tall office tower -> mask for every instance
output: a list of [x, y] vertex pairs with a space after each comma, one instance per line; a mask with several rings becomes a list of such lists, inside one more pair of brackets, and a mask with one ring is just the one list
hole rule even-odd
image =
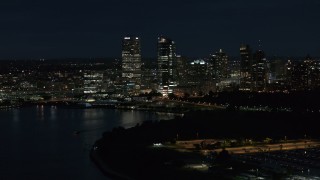
[[[233, 58], [229, 59], [228, 66], [229, 72], [230, 74], [229, 73], [230, 78], [238, 79], [238, 82], [240, 79], [240, 60], [237, 58]], [[238, 83], [239, 85], [239, 81]]]
[[313, 59], [308, 55], [303, 62], [303, 63], [306, 68], [307, 82], [307, 89], [310, 90], [315, 89], [319, 89], [320, 83], [320, 73], [319, 62], [318, 62]]
[[278, 58], [271, 61], [270, 70], [272, 74], [272, 82], [275, 81], [280, 80], [285, 78], [285, 61], [281, 59]]
[[288, 75], [288, 79], [290, 80], [290, 90], [295, 91], [302, 91], [307, 89], [308, 87], [308, 69], [307, 64], [303, 61], [297, 61], [288, 63], [287, 68]]
[[177, 63], [177, 81], [178, 85], [182, 85], [182, 86], [187, 84], [187, 68], [188, 62], [187, 64], [188, 59], [187, 58], [180, 55], [177, 55], [176, 59]]
[[252, 90], [255, 91], [265, 91], [268, 79], [267, 74], [267, 62], [264, 51], [260, 50], [257, 50], [253, 57], [252, 74]]
[[274, 56], [270, 61], [270, 62], [268, 66], [269, 71], [268, 76], [268, 91], [282, 91], [286, 90], [286, 88], [288, 81], [286, 81], [286, 63], [283, 59]]
[[162, 36], [158, 38], [158, 78], [160, 87], [159, 91], [164, 95], [162, 96], [167, 96], [168, 94], [173, 93], [173, 89], [175, 88], [176, 84], [176, 49], [175, 42], [168, 38]]
[[207, 79], [206, 78], [208, 74], [208, 64], [205, 60], [201, 59], [197, 59], [189, 63], [188, 72], [188, 85], [192, 85], [200, 87]]
[[124, 37], [123, 41], [122, 42], [122, 77], [125, 83], [126, 92], [130, 94], [138, 94], [140, 90], [141, 82], [141, 55], [140, 38], [138, 37]]
[[288, 60], [285, 65], [285, 76], [286, 84], [285, 82], [286, 88], [285, 90], [290, 90], [292, 87], [292, 81], [293, 73], [294, 63], [290, 60]]
[[221, 49], [213, 55], [212, 54], [211, 59], [213, 70], [213, 77], [215, 78], [216, 82], [217, 83], [218, 83], [222, 80], [228, 77], [228, 57], [225, 52]]
[[251, 90], [251, 86], [252, 76], [251, 78], [252, 73], [251, 69], [252, 63], [252, 57], [251, 50], [249, 46], [250, 45], [241, 45], [240, 48], [240, 54], [241, 58], [240, 63], [240, 86], [239, 90], [245, 91], [249, 91]]
[[210, 91], [216, 91], [216, 86], [209, 75], [210, 71], [210, 67], [208, 61], [202, 59], [198, 59], [193, 61], [188, 64], [186, 81], [187, 79], [187, 86], [189, 90], [190, 93], [194, 95], [198, 95], [202, 96], [204, 94], [209, 92]]
[[152, 91], [153, 90], [157, 90], [158, 88], [157, 79], [156, 81], [157, 69], [157, 62], [152, 59], [153, 60], [147, 60], [143, 62], [141, 68], [142, 72], [142, 76], [141, 78], [143, 83], [141, 85], [142, 93], [148, 93]]

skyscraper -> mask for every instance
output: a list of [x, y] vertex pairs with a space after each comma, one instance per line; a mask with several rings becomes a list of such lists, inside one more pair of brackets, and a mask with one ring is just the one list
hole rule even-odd
[[166, 96], [171, 93], [173, 93], [173, 89], [176, 85], [176, 49], [175, 42], [172, 40], [168, 38], [160, 36], [158, 39], [158, 51], [157, 49], [158, 57], [158, 71], [159, 91], [165, 96]]
[[188, 72], [188, 84], [190, 85], [194, 85], [198, 87], [202, 85], [207, 80], [206, 78], [208, 75], [208, 64], [205, 60], [201, 59], [197, 59], [189, 63]]
[[217, 83], [218, 83], [223, 79], [228, 77], [228, 57], [226, 53], [221, 49], [213, 55], [212, 54], [211, 59], [213, 70], [213, 77], [215, 78], [216, 82]]
[[249, 46], [250, 45], [241, 45], [240, 48], [240, 54], [241, 58], [240, 63], [240, 86], [239, 90], [246, 91], [250, 91], [251, 89], [251, 79], [252, 74], [251, 70], [252, 62], [252, 57], [251, 50]]
[[253, 59], [252, 72], [252, 86], [251, 86], [253, 91], [264, 91], [266, 90], [267, 80], [268, 80], [267, 73], [267, 62], [264, 51], [260, 50], [258, 50], [254, 55]]
[[288, 61], [287, 65], [287, 69], [288, 83], [289, 81], [291, 87], [290, 89], [294, 91], [298, 91], [309, 90], [319, 89], [320, 85], [320, 63], [314, 60], [309, 56], [308, 56], [302, 61], [293, 61], [295, 62]]
[[290, 84], [290, 90], [295, 91], [300, 91], [307, 90], [308, 86], [308, 68], [306, 63], [303, 62], [305, 61], [288, 61], [287, 68], [288, 79]]
[[177, 84], [180, 85], [186, 85], [187, 83], [187, 70], [188, 62], [187, 64], [188, 59], [187, 58], [180, 55], [177, 55], [176, 59], [177, 65]]
[[126, 91], [131, 94], [133, 93], [135, 94], [139, 93], [140, 88], [141, 84], [141, 55], [140, 38], [138, 37], [124, 37], [122, 43], [122, 77], [125, 84]]

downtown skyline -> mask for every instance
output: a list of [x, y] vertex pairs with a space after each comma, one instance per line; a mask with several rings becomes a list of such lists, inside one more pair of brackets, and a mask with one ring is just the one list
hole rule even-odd
[[254, 48], [258, 47], [258, 41], [262, 40], [263, 49], [270, 56], [276, 55], [281, 56], [304, 56], [309, 53], [312, 57], [319, 56], [320, 49], [318, 45], [320, 38], [318, 34], [320, 27], [316, 22], [320, 15], [317, 11], [320, 5], [318, 1], [310, 1], [306, 2], [299, 0], [277, 2], [276, 0], [256, 2], [245, 1], [239, 2], [230, 0], [226, 1], [201, 1], [197, 2], [189, 1], [176, 1], [172, 2], [166, 1], [157, 2], [139, 1], [132, 2], [128, 1], [121, 2], [96, 0], [92, 1], [70, 1], [66, 2], [60, 1], [51, 2], [31, 1], [15, 1], [0, 2], [2, 11], [0, 20], [4, 28], [0, 32], [0, 59], [43, 58], [73, 58], [118, 57], [121, 52], [121, 37], [132, 35], [141, 37], [141, 54], [145, 57], [155, 57], [157, 52], [157, 37], [162, 35], [173, 38], [177, 43], [177, 54], [192, 57], [202, 57], [212, 53], [221, 48], [231, 56], [238, 56], [238, 48], [240, 44], [249, 44]]

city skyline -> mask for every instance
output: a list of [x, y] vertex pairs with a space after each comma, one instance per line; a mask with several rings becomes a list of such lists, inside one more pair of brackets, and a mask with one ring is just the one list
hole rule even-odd
[[0, 59], [27, 58], [63, 58], [74, 57], [78, 58], [101, 57], [117, 57], [121, 52], [121, 37], [131, 34], [141, 37], [141, 54], [145, 57], [156, 57], [156, 38], [162, 35], [174, 38], [178, 45], [177, 53], [185, 56], [200, 57], [211, 53], [221, 48], [232, 57], [238, 55], [238, 48], [240, 44], [250, 44], [253, 49], [258, 46], [258, 41], [262, 40], [263, 49], [268, 55], [291, 56], [304, 56], [308, 54], [315, 56], [320, 56], [318, 42], [320, 38], [318, 32], [320, 27], [316, 22], [320, 15], [317, 11], [320, 5], [318, 1], [304, 1], [298, 0], [278, 2], [274, 0], [254, 2], [245, 1], [239, 2], [230, 0], [226, 1], [173, 1], [149, 2], [144, 0], [132, 2], [128, 1], [106, 1], [96, 0], [88, 2], [83, 0], [63, 2], [59, 0], [54, 2], [30, 1], [2, 1], [0, 4], [2, 8], [0, 20], [4, 28], [0, 32]]
[[[274, 180], [280, 177], [311, 179], [319, 178], [320, 136], [317, 124], [320, 111], [320, 62], [309, 57], [300, 62], [277, 60], [265, 61], [263, 52], [259, 50], [254, 53], [245, 45], [239, 49], [245, 63], [231, 61], [227, 62], [228, 56], [223, 50], [219, 50], [208, 60], [199, 59], [189, 62], [185, 57], [179, 56], [174, 57], [175, 44], [172, 39], [159, 37], [159, 63], [145, 63], [138, 70], [140, 53], [138, 37], [123, 37], [123, 62], [116, 60], [112, 63], [98, 60], [82, 61], [51, 61], [47, 60], [23, 61], [2, 61], [0, 68], [0, 107], [3, 141], [8, 147], [2, 149], [5, 170], [2, 176], [6, 179], [22, 179], [27, 176], [36, 179], [48, 179], [50, 173], [55, 170], [51, 179], [57, 179], [71, 176], [80, 179], [109, 179], [103, 176], [104, 169], [100, 169], [97, 160], [101, 163], [119, 164], [114, 170], [126, 176], [135, 177], [136, 173], [127, 175], [127, 167], [142, 176], [135, 179], [150, 179], [150, 171], [155, 174], [161, 171], [161, 177], [156, 179], [203, 179], [199, 175], [213, 179], [248, 177], [269, 177]], [[141, 78], [140, 89], [133, 89], [138, 73]], [[250, 86], [248, 90], [239, 86], [242, 79]], [[219, 158], [223, 152], [230, 155], [226, 160]], [[176, 65], [176, 77], [170, 74], [172, 67]], [[269, 75], [266, 84], [262, 84], [264, 75]], [[96, 159], [92, 159], [92, 153], [97, 153]], [[311, 169], [301, 174], [301, 169]], [[158, 73], [162, 73], [162, 79], [158, 79]], [[147, 170], [140, 174], [139, 169]], [[226, 170], [230, 166], [237, 168]], [[267, 170], [272, 165], [276, 168]], [[169, 165], [165, 162], [176, 162]], [[252, 168], [259, 169], [252, 172]], [[283, 171], [279, 174], [279, 167]]]
[[258, 1], [244, 0], [134, 0], [0, 0], [0, 128], [2, 146], [0, 150], [0, 179], [80, 179], [108, 180], [113, 179], [151, 179], [155, 180], [198, 179], [320, 179], [320, 133], [318, 125], [320, 114], [320, 23], [320, 0], [262, 0]]

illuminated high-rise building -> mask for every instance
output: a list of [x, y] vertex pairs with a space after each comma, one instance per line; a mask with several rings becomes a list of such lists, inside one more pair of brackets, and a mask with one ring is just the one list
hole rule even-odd
[[176, 59], [177, 65], [177, 79], [178, 85], [186, 85], [187, 83], [187, 72], [188, 60], [187, 58], [180, 55], [177, 55]]
[[270, 91], [282, 91], [286, 90], [286, 88], [288, 81], [286, 81], [286, 64], [285, 60], [275, 56], [269, 61], [268, 66], [269, 71], [268, 76], [268, 85], [267, 90]]
[[240, 86], [239, 90], [245, 91], [249, 91], [251, 90], [252, 72], [252, 57], [251, 50], [249, 46], [250, 45], [241, 45], [240, 48], [240, 54], [241, 58], [240, 63]]
[[252, 72], [252, 86], [251, 86], [253, 91], [265, 91], [266, 89], [267, 84], [268, 80], [267, 71], [268, 71], [267, 66], [267, 62], [264, 51], [260, 50], [258, 50], [254, 55], [253, 59]]
[[308, 58], [304, 61], [306, 65], [307, 63], [308, 69], [308, 87], [311, 89], [319, 89], [320, 87], [320, 62], [312, 59], [307, 57]]
[[103, 72], [99, 71], [88, 70], [84, 72], [83, 77], [84, 90], [84, 94], [96, 94], [102, 91], [103, 77]]
[[310, 90], [319, 89], [320, 85], [320, 63], [314, 60], [309, 56], [308, 56], [302, 61], [288, 61], [287, 66], [287, 81], [288, 81], [290, 85], [290, 89], [294, 91], [299, 91]]
[[306, 63], [303, 62], [305, 61], [288, 61], [287, 67], [287, 71], [289, 83], [290, 85], [290, 90], [295, 91], [300, 91], [307, 90], [308, 86], [308, 68]]
[[123, 41], [122, 42], [122, 77], [125, 84], [126, 91], [130, 93], [135, 93], [135, 94], [139, 93], [140, 88], [141, 84], [141, 53], [140, 38], [138, 37], [124, 37]]
[[173, 92], [174, 87], [176, 87], [176, 75], [177, 77], [176, 70], [176, 49], [175, 42], [169, 38], [163, 37], [162, 36], [158, 38], [158, 51], [157, 49], [158, 57], [157, 61], [158, 63], [158, 71], [159, 91], [165, 96]]
[[191, 85], [199, 86], [203, 84], [204, 84], [205, 81], [207, 81], [208, 71], [208, 64], [205, 60], [201, 59], [197, 59], [189, 63], [188, 72], [188, 84]]
[[213, 72], [213, 76], [218, 84], [222, 79], [229, 77], [228, 76], [228, 57], [226, 53], [221, 49], [213, 55], [211, 57], [212, 67]]

